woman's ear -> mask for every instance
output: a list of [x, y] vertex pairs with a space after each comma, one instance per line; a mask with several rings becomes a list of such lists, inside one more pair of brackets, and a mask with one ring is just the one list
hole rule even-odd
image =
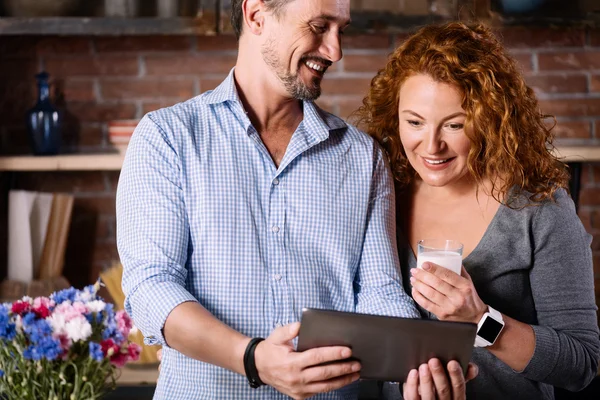
[[244, 0], [242, 4], [243, 17], [244, 25], [244, 29], [247, 29], [249, 33], [256, 35], [260, 35], [263, 31], [264, 26], [265, 8], [264, 2], [261, 0]]

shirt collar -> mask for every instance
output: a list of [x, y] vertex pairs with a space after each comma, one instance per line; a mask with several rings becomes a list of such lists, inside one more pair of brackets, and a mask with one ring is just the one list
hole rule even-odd
[[229, 73], [226, 79], [218, 86], [211, 92], [207, 93], [203, 97], [203, 101], [207, 104], [215, 104], [222, 103], [227, 101], [231, 101], [236, 102], [241, 104], [235, 85], [234, 76], [234, 72], [235, 68], [232, 68]]
[[[323, 133], [321, 139], [325, 139], [331, 131], [347, 128], [347, 124], [340, 118], [321, 109], [311, 101], [303, 101], [303, 108], [304, 113], [303, 122], [304, 126], [316, 127], [318, 132]], [[227, 77], [220, 85], [211, 92], [207, 93], [203, 99], [206, 104], [216, 104], [230, 101], [237, 104], [243, 111], [243, 106], [241, 102], [235, 85], [234, 74], [235, 68], [232, 68]], [[321, 134], [316, 135], [321, 137]]]
[[332, 131], [343, 129], [347, 129], [347, 124], [340, 118], [321, 109], [312, 101], [303, 101], [303, 109], [304, 115], [302, 123], [305, 127], [311, 127], [317, 129], [310, 129], [310, 131], [315, 132], [315, 136], [319, 139], [323, 140], [327, 138]]

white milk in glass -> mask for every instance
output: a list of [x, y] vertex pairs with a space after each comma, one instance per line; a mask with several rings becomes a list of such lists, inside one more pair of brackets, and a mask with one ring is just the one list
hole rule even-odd
[[421, 269], [424, 262], [430, 262], [439, 265], [448, 269], [460, 275], [461, 271], [462, 261], [462, 255], [456, 252], [443, 250], [433, 250], [419, 253], [417, 259], [417, 267]]

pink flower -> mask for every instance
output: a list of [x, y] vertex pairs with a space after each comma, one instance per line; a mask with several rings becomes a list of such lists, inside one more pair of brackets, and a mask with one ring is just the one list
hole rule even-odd
[[72, 344], [72, 340], [70, 340], [66, 334], [60, 334], [62, 335], [58, 335], [57, 338], [60, 342], [61, 348], [62, 348], [64, 352], [63, 354], [66, 355], [68, 352]]
[[137, 361], [139, 358], [141, 352], [141, 348], [138, 344], [131, 342], [133, 343], [130, 343], [127, 350], [131, 361]]
[[105, 357], [111, 357], [120, 352], [120, 350], [119, 346], [115, 344], [113, 340], [109, 338], [110, 339], [103, 340], [100, 344]]
[[70, 321], [81, 317], [85, 317], [87, 310], [86, 306], [82, 302], [77, 302], [70, 304], [67, 302], [65, 302], [60, 304], [54, 309], [54, 313], [63, 316], [65, 323]]
[[116, 313], [115, 318], [119, 332], [123, 335], [124, 340], [127, 340], [132, 327], [132, 322], [129, 316], [124, 310], [121, 310]]
[[141, 350], [140, 346], [134, 343], [130, 343], [127, 347], [122, 348], [119, 352], [117, 352], [110, 358], [110, 362], [114, 365], [118, 367], [123, 367], [127, 362], [132, 361], [137, 361], [139, 358]]
[[141, 350], [140, 346], [134, 343], [130, 343], [127, 347], [120, 348], [112, 339], [105, 339], [100, 344], [104, 355], [109, 358], [111, 363], [117, 367], [123, 367], [127, 362], [132, 361], [138, 361]]
[[12, 313], [17, 314], [22, 316], [31, 310], [31, 306], [28, 302], [22, 301], [18, 301], [14, 302], [11, 309]]
[[33, 308], [38, 308], [42, 306], [49, 309], [55, 306], [55, 302], [46, 297], [38, 297], [33, 300]]
[[123, 367], [127, 362], [129, 358], [129, 356], [127, 352], [123, 353], [122, 352], [118, 352], [110, 358], [110, 360], [111, 364], [115, 365], [117, 367]]
[[50, 314], [50, 310], [45, 306], [44, 305], [40, 305], [37, 307], [33, 306], [32, 310], [38, 317], [39, 318], [43, 319], [47, 318]]
[[73, 305], [73, 309], [78, 313], [81, 315], [85, 315], [87, 312], [87, 307], [81, 302], [74, 302]]

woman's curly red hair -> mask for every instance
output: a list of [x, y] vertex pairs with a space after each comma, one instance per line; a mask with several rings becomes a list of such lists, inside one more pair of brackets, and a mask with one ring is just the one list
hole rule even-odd
[[[530, 200], [537, 203], [552, 198], [558, 189], [567, 187], [569, 176], [566, 166], [551, 153], [553, 136], [544, 121], [548, 116], [540, 113], [537, 99], [532, 89], [528, 87], [515, 62], [506, 52], [491, 30], [482, 24], [465, 24], [458, 21], [441, 25], [430, 25], [422, 28], [410, 37], [390, 55], [387, 64], [372, 80], [369, 92], [355, 115], [362, 127], [384, 147], [390, 160], [394, 177], [398, 181], [400, 190], [406, 188], [416, 176], [406, 157], [399, 138], [399, 88], [410, 75], [427, 74], [437, 81], [447, 83], [459, 88], [463, 96], [462, 105], [467, 114], [465, 131], [471, 142], [471, 147], [468, 157], [468, 168], [474, 179], [480, 184], [489, 179], [493, 182], [492, 195], [498, 200], [508, 193], [512, 187], [516, 187], [518, 193], [525, 191], [531, 193]], [[510, 206], [510, 198], [503, 199]]]

